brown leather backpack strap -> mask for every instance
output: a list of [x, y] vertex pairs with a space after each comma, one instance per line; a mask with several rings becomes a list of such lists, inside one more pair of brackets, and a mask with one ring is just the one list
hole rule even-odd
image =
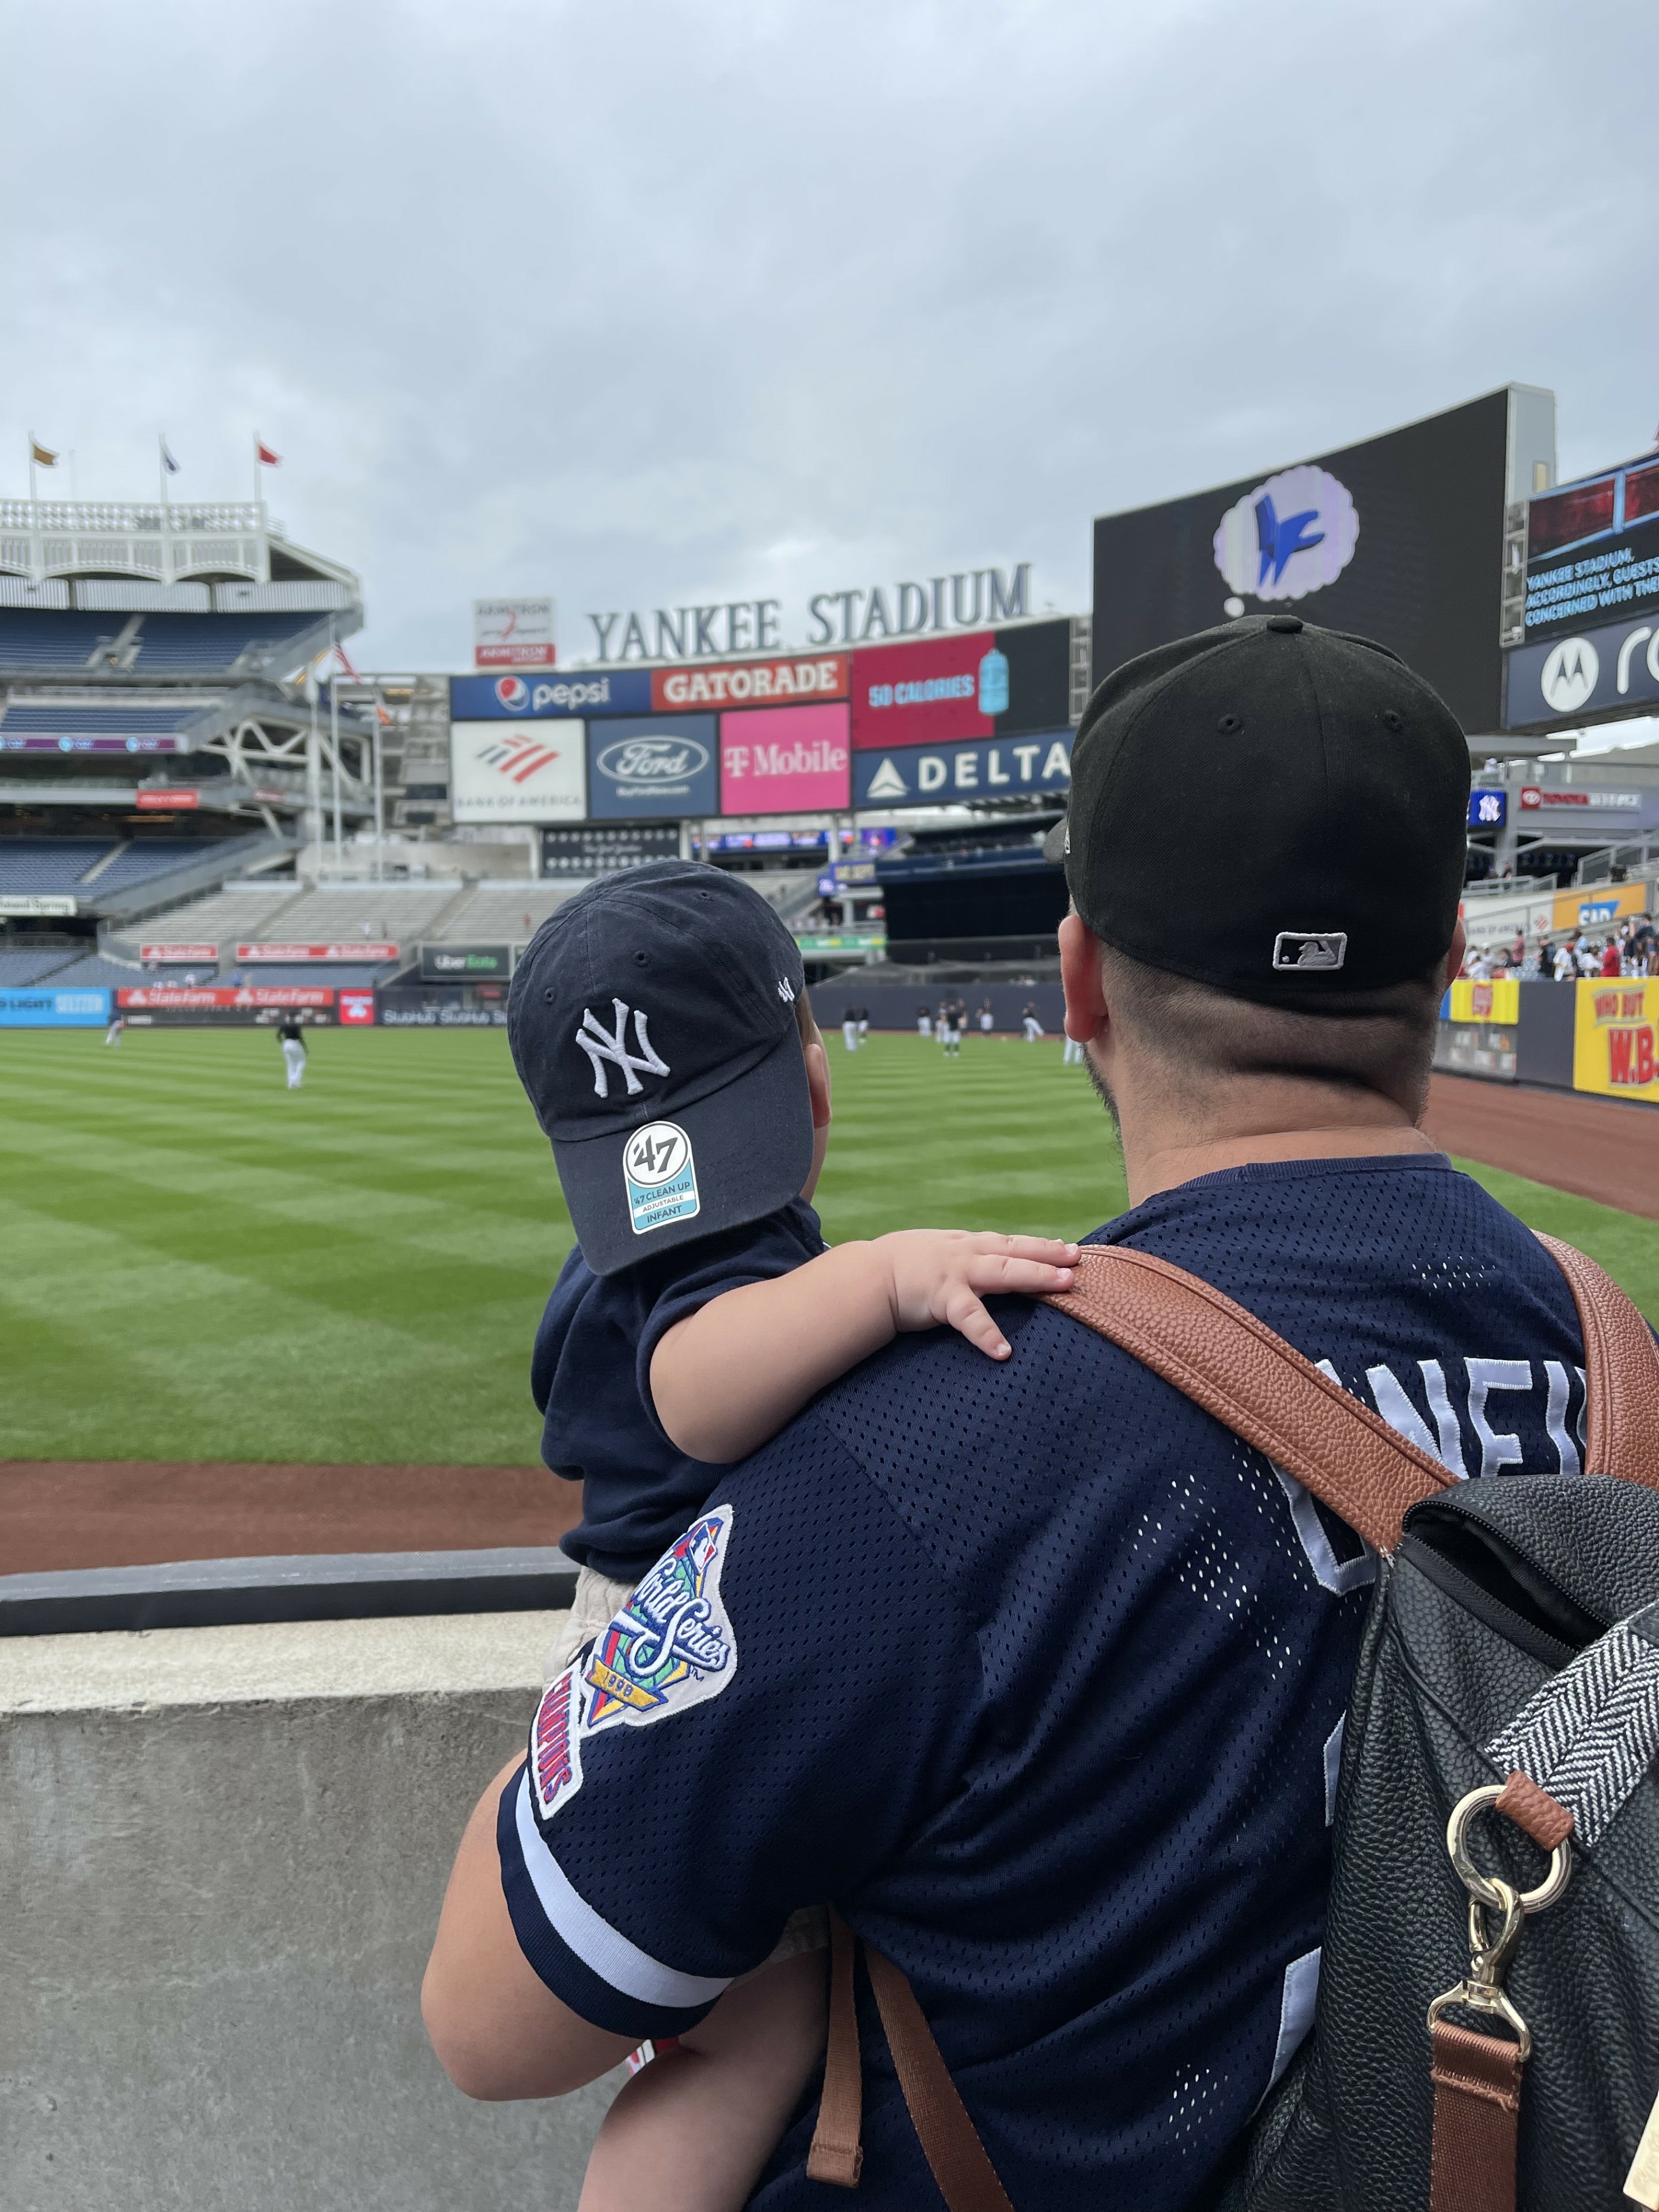
[[862, 2163], [861, 2128], [861, 2064], [854, 1983], [856, 1939], [842, 1917], [832, 1909], [830, 1913], [830, 1987], [824, 2073], [817, 2123], [807, 2157], [806, 2173], [811, 2180], [849, 2189], [858, 2185]]
[[1012, 2212], [1012, 2208], [956, 2087], [919, 2002], [902, 1972], [866, 1943], [865, 1955], [881, 2020], [914, 2129], [948, 2212]]
[[1588, 1407], [1586, 1473], [1609, 1475], [1659, 1488], [1659, 1347], [1640, 1312], [1600, 1266], [1580, 1251], [1547, 1235], [1539, 1238], [1565, 1274], [1573, 1294], [1583, 1340]]
[[1374, 1547], [1389, 1552], [1398, 1546], [1405, 1511], [1455, 1480], [1439, 1462], [1412, 1444], [1239, 1304], [1212, 1286], [1155, 1255], [1126, 1247], [1084, 1245], [1073, 1288], [1048, 1301], [1122, 1347], [1291, 1474]]
[[1430, 2212], [1514, 2212], [1516, 2195], [1516, 2155], [1522, 2060], [1516, 2042], [1464, 2029], [1442, 2019], [1431, 2026], [1433, 2096]]

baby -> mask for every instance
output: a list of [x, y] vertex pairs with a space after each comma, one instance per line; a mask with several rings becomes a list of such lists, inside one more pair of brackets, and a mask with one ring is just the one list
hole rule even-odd
[[[799, 949], [772, 909], [738, 878], [689, 863], [663, 861], [605, 879], [564, 904], [538, 933], [514, 977], [508, 1034], [520, 1076], [549, 1135], [578, 1241], [548, 1301], [532, 1372], [548, 1466], [583, 1485], [583, 1519], [563, 1543], [580, 1565], [575, 1601], [550, 1661], [550, 1694], [585, 1712], [601, 1666], [593, 1645], [656, 1561], [695, 1521], [726, 1470], [779, 1431], [820, 1389], [902, 1331], [951, 1324], [994, 1359], [1010, 1351], [982, 1297], [1067, 1288], [1078, 1249], [1053, 1240], [917, 1229], [828, 1249], [811, 1206], [831, 1122], [828, 1058], [808, 1005]], [[825, 1914], [815, 1905], [793, 1914], [770, 1959], [732, 1987], [702, 2022], [641, 2068], [617, 2096], [595, 2141], [580, 2212], [738, 2212], [808, 2082], [823, 2042]]]

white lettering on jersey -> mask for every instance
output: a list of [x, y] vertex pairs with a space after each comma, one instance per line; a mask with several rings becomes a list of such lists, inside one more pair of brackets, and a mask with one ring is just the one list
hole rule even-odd
[[[627, 1096], [639, 1095], [644, 1088], [638, 1077], [644, 1073], [666, 1077], [672, 1071], [649, 1043], [647, 1014], [641, 1009], [630, 1009], [621, 998], [613, 999], [613, 1030], [608, 1032], [589, 1009], [585, 1008], [582, 1025], [575, 1034], [575, 1042], [587, 1055], [593, 1068], [595, 1095], [608, 1099], [607, 1063], [620, 1069], [624, 1077]], [[634, 1024], [635, 1050], [630, 1051], [625, 1039], [630, 1010]]]
[[1561, 1362], [1548, 1361], [1544, 1364], [1547, 1380], [1547, 1431], [1557, 1453], [1559, 1471], [1565, 1475], [1578, 1475], [1581, 1472], [1581, 1462], [1577, 1449], [1567, 1431], [1565, 1419], [1570, 1399], [1570, 1382], [1566, 1369]]
[[1460, 1480], [1467, 1475], [1458, 1423], [1447, 1395], [1443, 1372], [1438, 1361], [1419, 1360], [1427, 1400], [1438, 1431], [1437, 1443], [1397, 1378], [1385, 1364], [1365, 1370], [1378, 1414], [1392, 1429], [1430, 1456], [1438, 1459]]
[[1486, 1400], [1492, 1390], [1529, 1391], [1535, 1386], [1530, 1361], [1469, 1358], [1465, 1362], [1468, 1377], [1468, 1410], [1470, 1421], [1482, 1448], [1480, 1474], [1484, 1477], [1496, 1474], [1503, 1466], [1522, 1464], [1524, 1454], [1518, 1437], [1511, 1432], [1494, 1431], [1486, 1419]]

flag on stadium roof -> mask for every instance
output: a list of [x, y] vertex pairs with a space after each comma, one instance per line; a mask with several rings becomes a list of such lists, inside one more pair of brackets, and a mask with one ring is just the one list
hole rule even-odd
[[46, 448], [31, 436], [30, 442], [30, 458], [32, 465], [45, 467], [51, 467], [58, 465], [58, 453]]
[[179, 472], [179, 465], [171, 454], [163, 434], [160, 440], [161, 459], [165, 470], [168, 474]]
[[255, 435], [256, 463], [268, 466], [280, 465], [280, 458]]

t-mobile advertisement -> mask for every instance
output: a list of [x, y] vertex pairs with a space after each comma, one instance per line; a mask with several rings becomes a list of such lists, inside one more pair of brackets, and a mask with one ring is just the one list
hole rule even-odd
[[827, 703], [727, 714], [720, 718], [720, 808], [725, 815], [753, 815], [847, 807], [849, 803], [850, 754], [848, 705]]

